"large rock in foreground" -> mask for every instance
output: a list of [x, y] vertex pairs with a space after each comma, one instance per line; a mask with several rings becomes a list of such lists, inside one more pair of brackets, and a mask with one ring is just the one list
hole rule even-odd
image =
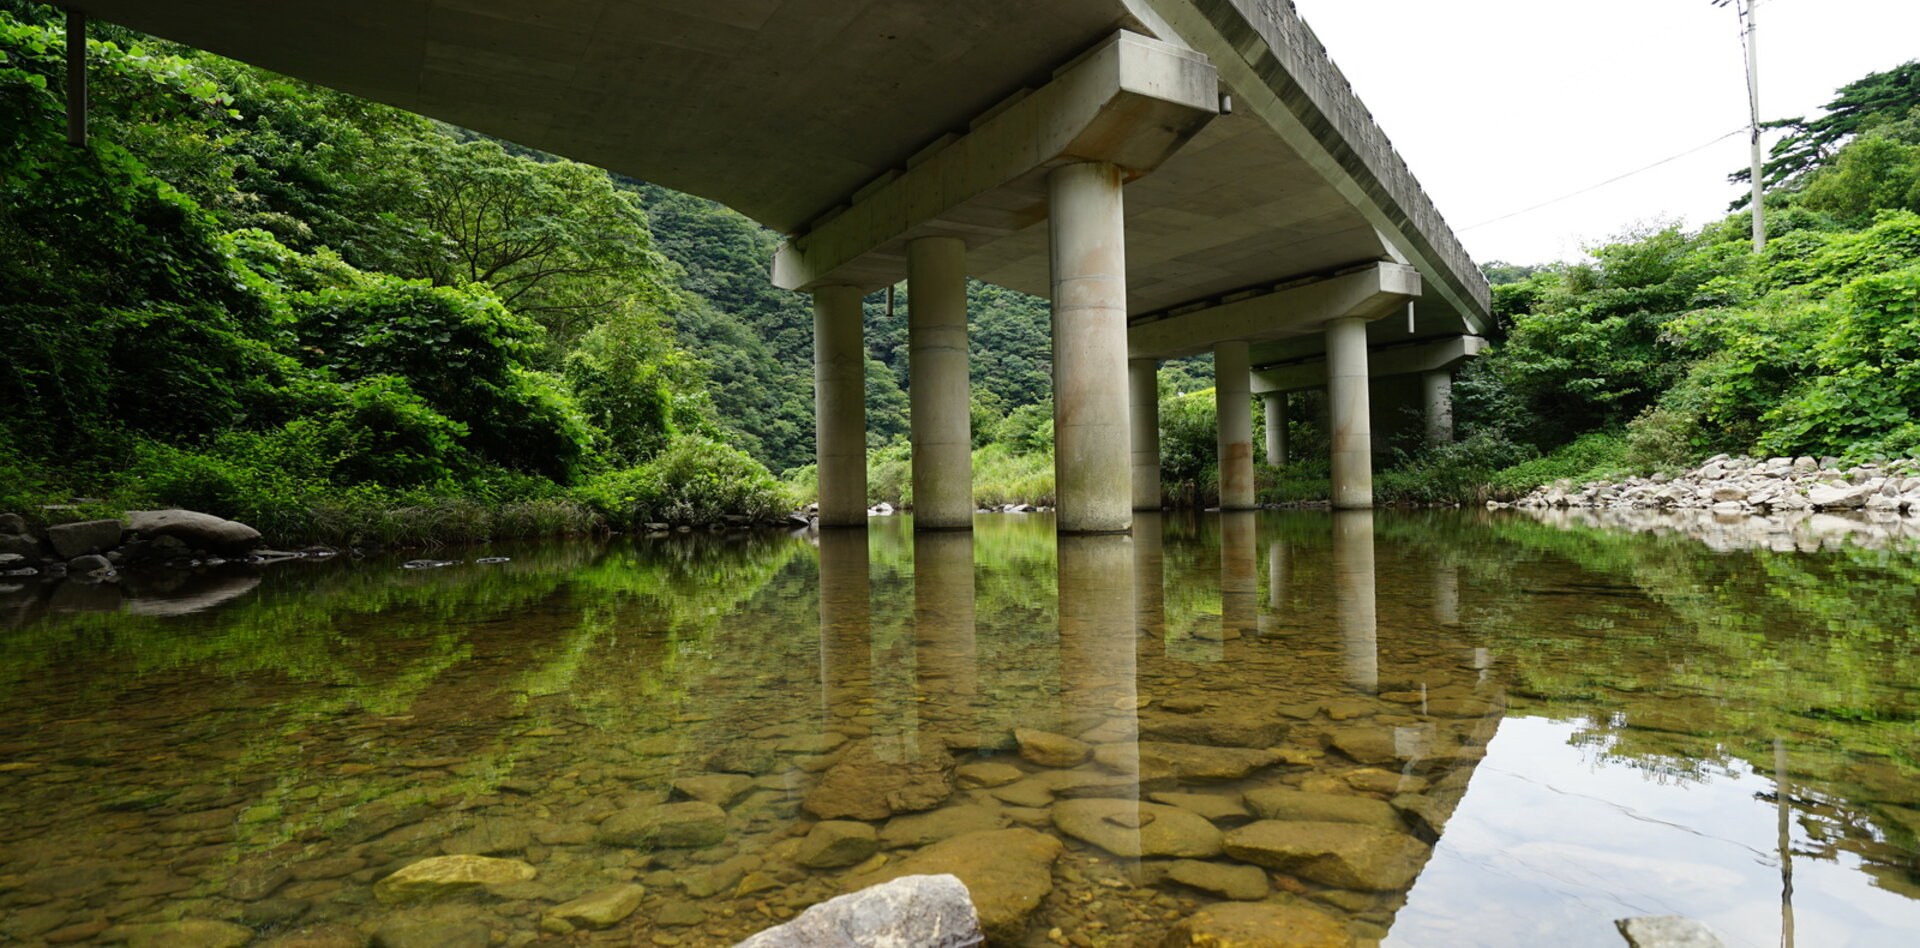
[[739, 943], [735, 948], [878, 948], [882, 946], [923, 946], [927, 948], [973, 948], [985, 942], [967, 887], [955, 875], [907, 875], [814, 905], [792, 921], [757, 934]]
[[1276, 869], [1339, 888], [1372, 891], [1393, 891], [1405, 888], [1419, 872], [1429, 853], [1429, 848], [1412, 837], [1357, 823], [1262, 820], [1226, 833], [1223, 843], [1227, 854], [1239, 860]]
[[1057, 837], [1029, 829], [1017, 828], [963, 835], [932, 845], [876, 876], [876, 881], [887, 881], [908, 876], [950, 874], [957, 877], [967, 888], [985, 934], [996, 942], [1017, 942], [1023, 933], [1030, 915], [1052, 888], [1052, 865], [1065, 848]]
[[376, 898], [386, 904], [431, 899], [480, 887], [531, 880], [538, 871], [525, 862], [472, 855], [451, 855], [429, 858], [410, 864], [376, 883], [373, 890]]
[[954, 763], [950, 754], [939, 745], [923, 745], [915, 756], [897, 761], [881, 760], [870, 741], [862, 740], [842, 752], [840, 757], [805, 796], [802, 807], [820, 819], [880, 820], [901, 812], [915, 812], [934, 808], [950, 797]]
[[132, 511], [127, 514], [128, 528], [146, 537], [171, 536], [192, 547], [230, 554], [243, 553], [262, 545], [262, 535], [251, 526], [202, 513], [178, 509], [152, 511]]
[[1162, 943], [1162, 948], [1350, 948], [1355, 942], [1341, 923], [1308, 907], [1249, 902], [1216, 904], [1204, 907], [1172, 928]]

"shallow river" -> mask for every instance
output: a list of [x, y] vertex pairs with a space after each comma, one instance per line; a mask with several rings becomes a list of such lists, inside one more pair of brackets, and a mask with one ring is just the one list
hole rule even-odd
[[[432, 948], [541, 944], [727, 945], [825, 898], [903, 873], [958, 871], [1002, 943], [1153, 946], [1203, 905], [1236, 899], [1329, 918], [1361, 945], [1619, 946], [1614, 919], [1678, 913], [1711, 925], [1729, 946], [1920, 944], [1920, 542], [1909, 527], [1828, 517], [1776, 522], [1385, 512], [1150, 516], [1131, 537], [1061, 538], [1044, 516], [983, 516], [968, 534], [913, 535], [908, 518], [878, 518], [865, 534], [705, 534], [442, 551], [450, 566], [404, 570], [404, 557], [346, 558], [126, 581], [116, 589], [0, 587], [0, 943]], [[441, 855], [493, 857], [507, 877], [456, 891], [378, 883], [403, 866]]]

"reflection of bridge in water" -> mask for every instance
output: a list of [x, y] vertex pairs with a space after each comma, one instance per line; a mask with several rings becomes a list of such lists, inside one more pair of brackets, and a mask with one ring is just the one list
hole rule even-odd
[[[952, 813], [1058, 834], [1069, 843], [1068, 860], [1106, 867], [1136, 885], [1221, 897], [1188, 884], [1239, 878], [1234, 897], [1294, 901], [1337, 918], [1363, 937], [1382, 938], [1459, 800], [1503, 713], [1499, 687], [1485, 675], [1493, 659], [1458, 632], [1457, 569], [1439, 566], [1417, 595], [1430, 597], [1420, 655], [1382, 644], [1376, 601], [1373, 513], [1336, 513], [1330, 536], [1292, 531], [1266, 542], [1269, 582], [1261, 599], [1259, 523], [1251, 512], [1192, 520], [1143, 514], [1133, 536], [1061, 536], [1057, 542], [1057, 586], [1049, 600], [1051, 627], [976, 635], [976, 586], [1003, 558], [974, 548], [1005, 539], [986, 521], [973, 533], [912, 532], [912, 612], [903, 630], [875, 620], [867, 533], [829, 530], [820, 535], [822, 729], [860, 722], [880, 759], [938, 781], [946, 758], [1007, 766], [1000, 783], [968, 785], [921, 797], [939, 802], [893, 821]], [[1169, 565], [1161, 538], [1199, 531], [1216, 537], [1203, 563], [1184, 542]], [[890, 523], [873, 528], [875, 546], [894, 546], [909, 527]], [[1108, 814], [1111, 822], [1090, 831], [1072, 814], [1085, 805]], [[1295, 588], [1286, 571], [1291, 556], [1321, 573]], [[1067, 890], [1049, 899], [1052, 912], [1070, 912], [1077, 894]], [[1122, 803], [1137, 815], [1117, 819], [1106, 809]], [[979, 872], [956, 857], [947, 869]]]

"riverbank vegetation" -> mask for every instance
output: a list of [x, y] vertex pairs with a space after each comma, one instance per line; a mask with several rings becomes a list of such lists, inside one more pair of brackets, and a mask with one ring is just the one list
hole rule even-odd
[[84, 148], [64, 141], [63, 34], [48, 7], [10, 2], [0, 9], [0, 398], [0, 509], [35, 510], [83, 496], [82, 511], [180, 505], [248, 521], [279, 541], [414, 542], [553, 533], [653, 521], [712, 522], [726, 515], [768, 519], [791, 501], [709, 397], [706, 364], [690, 354], [674, 327], [704, 317], [705, 301], [684, 289], [682, 271], [655, 247], [640, 193], [595, 169], [524, 152], [401, 112], [106, 26], [89, 43], [94, 132]]

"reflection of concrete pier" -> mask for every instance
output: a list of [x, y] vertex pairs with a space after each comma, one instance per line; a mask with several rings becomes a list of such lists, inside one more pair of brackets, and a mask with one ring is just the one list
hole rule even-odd
[[819, 534], [820, 669], [823, 709], [830, 721], [833, 717], [850, 715], [871, 692], [871, 619], [868, 532], [827, 530]]
[[914, 634], [918, 690], [926, 700], [924, 715], [926, 722], [952, 746], [976, 745], [980, 737], [974, 707], [978, 692], [975, 611], [974, 542], [971, 532], [919, 532], [914, 533]]
[[1347, 681], [1353, 688], [1370, 693], [1378, 691], [1377, 622], [1373, 522], [1373, 514], [1367, 510], [1342, 510], [1333, 512], [1333, 564], [1338, 623], [1344, 646]]
[[1255, 550], [1257, 515], [1251, 511], [1221, 512], [1220, 521], [1221, 628], [1223, 641], [1239, 636], [1257, 638], [1259, 589]]

